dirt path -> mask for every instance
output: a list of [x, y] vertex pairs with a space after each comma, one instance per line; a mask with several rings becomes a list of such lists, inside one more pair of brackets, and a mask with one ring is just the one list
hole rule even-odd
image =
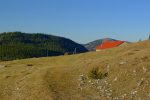
[[34, 100], [54, 100], [51, 97], [50, 93], [47, 87], [46, 88], [46, 84], [44, 78], [46, 72], [48, 67], [43, 67], [41, 68], [37, 67], [33, 67], [28, 69], [21, 73], [24, 74], [22, 77], [17, 78], [14, 83], [10, 85], [10, 84], [7, 85], [6, 83], [5, 87], [6, 88], [4, 88], [2, 93], [4, 98], [1, 98], [1, 100], [33, 100], [34, 97]]

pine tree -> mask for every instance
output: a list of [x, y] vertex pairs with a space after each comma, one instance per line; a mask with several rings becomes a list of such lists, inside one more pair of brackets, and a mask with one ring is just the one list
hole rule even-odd
[[150, 39], [150, 34], [149, 37], [148, 39]]

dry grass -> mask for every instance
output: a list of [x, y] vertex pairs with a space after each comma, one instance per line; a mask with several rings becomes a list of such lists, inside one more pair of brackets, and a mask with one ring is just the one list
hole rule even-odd
[[[117, 100], [135, 100], [139, 99], [144, 100], [149, 100], [150, 96], [150, 64], [150, 41], [143, 41], [145, 42], [136, 43], [112, 49], [102, 51], [98, 52], [92, 52], [81, 54], [55, 57], [39, 58], [28, 59], [11, 61], [4, 62], [0, 62], [0, 100], [106, 100], [110, 99]], [[107, 78], [100, 80], [98, 84], [93, 80], [87, 79], [82, 85], [78, 79], [81, 74], [86, 76], [93, 67], [99, 67], [100, 71], [108, 72]], [[107, 92], [102, 90], [112, 90], [110, 97]], [[98, 89], [98, 85], [102, 87], [102, 89]], [[132, 94], [137, 91], [134, 95]]]

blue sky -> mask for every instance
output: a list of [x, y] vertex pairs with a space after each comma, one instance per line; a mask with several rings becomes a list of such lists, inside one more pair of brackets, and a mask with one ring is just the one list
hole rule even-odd
[[118, 39], [130, 41], [137, 41], [141, 38], [142, 40], [147, 39], [150, 34], [150, 0], [0, 0], [0, 32], [14, 31], [31, 32], [31, 33], [36, 32], [40, 32], [50, 34], [67, 37], [77, 42], [82, 43], [86, 43], [92, 41], [96, 39], [104, 38], [108, 37]]

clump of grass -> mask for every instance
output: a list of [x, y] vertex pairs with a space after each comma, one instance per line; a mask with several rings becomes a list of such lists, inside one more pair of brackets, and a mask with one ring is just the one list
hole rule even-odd
[[88, 74], [89, 78], [94, 79], [102, 79], [108, 76], [108, 75], [107, 71], [106, 73], [102, 73], [99, 69], [98, 67], [93, 67]]
[[10, 67], [9, 65], [4, 65], [5, 68]]
[[4, 77], [6, 78], [6, 79], [10, 77], [12, 77], [8, 75]]
[[31, 64], [27, 64], [27, 66], [34, 66]]

